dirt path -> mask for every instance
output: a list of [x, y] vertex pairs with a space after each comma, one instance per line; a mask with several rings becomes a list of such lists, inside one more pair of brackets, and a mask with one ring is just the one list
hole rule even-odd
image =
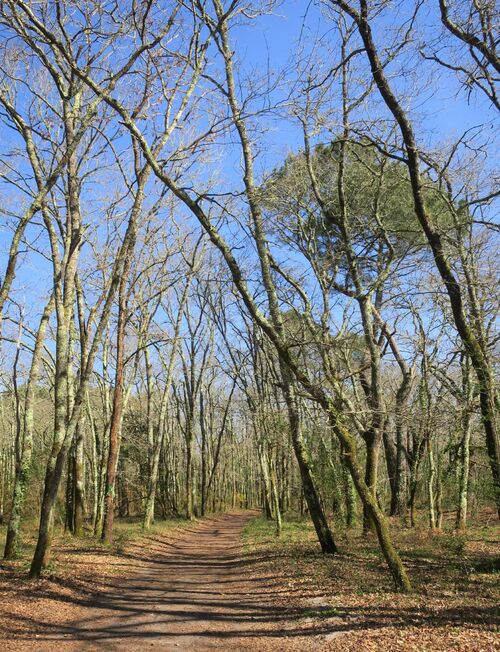
[[[464, 592], [462, 576], [442, 563], [441, 572], [455, 572], [455, 582], [433, 584], [436, 573], [435, 562], [412, 566], [414, 578], [420, 569], [420, 593], [404, 596], [392, 593], [387, 587], [386, 571], [379, 558], [360, 555], [358, 546], [351, 555], [340, 555], [333, 560], [318, 556], [317, 543], [311, 529], [308, 542], [290, 555], [268, 542], [257, 546], [252, 554], [241, 549], [241, 530], [255, 512], [237, 512], [129, 541], [122, 550], [73, 545], [54, 547], [58, 573], [34, 583], [25, 579], [25, 567], [0, 567], [0, 651], [5, 652], [75, 652], [127, 650], [203, 651], [208, 650], [267, 652], [365, 652], [374, 650], [438, 652], [500, 651], [495, 633], [496, 618], [494, 575], [472, 577], [471, 582], [482, 580]], [[386, 587], [383, 591], [367, 589], [367, 582], [376, 587]]]
[[193, 650], [319, 650], [324, 641], [303, 617], [302, 609], [284, 606], [279, 594], [288, 591], [272, 578], [255, 571], [258, 559], [242, 555], [239, 534], [253, 512], [243, 512], [209, 519], [182, 531], [174, 540], [165, 538], [159, 543], [165, 551], [133, 575], [111, 578], [106, 590], [78, 609], [78, 619], [57, 629], [45, 632], [19, 649], [58, 650]]

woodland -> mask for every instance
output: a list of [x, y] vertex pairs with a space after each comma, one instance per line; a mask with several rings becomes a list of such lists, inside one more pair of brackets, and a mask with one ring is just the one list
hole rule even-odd
[[[280, 554], [283, 568], [296, 556], [308, 581], [328, 568], [322, 585], [352, 566], [354, 592], [359, 559], [369, 552], [378, 565], [376, 582], [392, 595], [420, 595], [427, 581], [414, 563], [423, 541], [438, 547], [436, 568], [424, 571], [435, 581], [443, 555], [476, 560], [458, 568], [456, 579], [475, 575], [467, 590], [488, 600], [499, 568], [500, 468], [498, 369], [499, 11], [494, 0], [313, 0], [309, 3], [241, 0], [0, 0], [0, 539], [7, 596], [60, 573], [53, 560], [62, 545], [110, 552], [126, 526], [145, 547], [164, 522], [183, 531], [235, 513], [250, 549], [266, 544], [265, 555]], [[401, 649], [439, 649], [407, 643]], [[491, 630], [491, 612], [480, 621]], [[276, 649], [288, 649], [276, 633]]]

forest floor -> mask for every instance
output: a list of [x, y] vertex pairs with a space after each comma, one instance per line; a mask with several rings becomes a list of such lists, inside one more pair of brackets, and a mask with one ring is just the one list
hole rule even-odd
[[289, 587], [283, 601], [302, 608], [302, 623], [321, 636], [323, 641], [315, 649], [339, 652], [442, 652], [447, 651], [472, 652], [500, 650], [500, 528], [493, 512], [484, 510], [463, 535], [452, 530], [453, 514], [448, 514], [450, 521], [442, 532], [430, 532], [423, 517], [421, 527], [411, 528], [403, 527], [398, 519], [392, 522], [392, 535], [403, 559], [414, 588], [413, 594], [404, 595], [394, 592], [388, 572], [374, 536], [364, 537], [359, 526], [348, 533], [338, 533], [336, 537], [340, 553], [335, 556], [326, 556], [320, 553], [312, 526], [306, 521], [284, 522], [281, 538], [276, 538], [272, 524], [262, 518], [251, 520], [244, 531], [245, 550], [264, 562], [259, 562], [262, 572], [268, 572], [279, 585]]
[[343, 553], [333, 558], [319, 554], [310, 525], [303, 522], [286, 522], [281, 539], [274, 536], [273, 525], [249, 510], [212, 517], [193, 523], [171, 522], [159, 525], [148, 535], [118, 527], [117, 543], [110, 547], [87, 540], [69, 542], [61, 537], [56, 540], [53, 562], [43, 579], [33, 583], [25, 579], [30, 550], [25, 549], [17, 562], [2, 563], [0, 578], [0, 649], [8, 651], [33, 650], [71, 652], [78, 650], [178, 650], [331, 651], [408, 650], [417, 652], [446, 650], [475, 651], [500, 650], [498, 631], [498, 527], [491, 522], [479, 523], [464, 536], [394, 527], [396, 538], [417, 591], [406, 597], [393, 592], [375, 541], [362, 539], [358, 532], [339, 542]]

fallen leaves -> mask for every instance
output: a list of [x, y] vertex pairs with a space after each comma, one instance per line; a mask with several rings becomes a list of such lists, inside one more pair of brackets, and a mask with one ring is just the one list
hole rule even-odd
[[[351, 534], [341, 554], [334, 557], [316, 554], [317, 545], [313, 531], [309, 524], [285, 526], [282, 539], [267, 538], [261, 530], [266, 526], [261, 523], [246, 531], [246, 547], [261, 560], [261, 572], [273, 574], [276, 584], [289, 588], [287, 594], [277, 593], [277, 599], [293, 607], [301, 606], [307, 615], [307, 624], [322, 635], [323, 645], [318, 649], [347, 652], [368, 652], [374, 650], [425, 652], [452, 650], [470, 652], [500, 650], [498, 635], [499, 615], [496, 608], [499, 603], [498, 574], [494, 573], [499, 529], [495, 524], [490, 527], [486, 535], [471, 528], [466, 542], [457, 555], [450, 543], [451, 535], [437, 536], [421, 530], [395, 529], [395, 539], [410, 570], [416, 592], [411, 595], [401, 595], [393, 591], [384, 565], [374, 542], [363, 538], [357, 533]], [[319, 607], [335, 609], [336, 615], [331, 620], [313, 612]], [[466, 574], [462, 571], [465, 563], [470, 571]]]

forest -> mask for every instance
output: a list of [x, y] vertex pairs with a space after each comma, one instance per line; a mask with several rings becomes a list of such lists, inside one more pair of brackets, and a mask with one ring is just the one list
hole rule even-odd
[[[0, 0], [0, 546], [0, 639], [7, 650], [96, 650], [114, 640], [115, 649], [340, 650], [495, 650], [499, 623], [500, 463], [498, 368], [498, 275], [500, 12], [495, 0], [167, 0]], [[130, 619], [122, 631], [117, 614]]]

